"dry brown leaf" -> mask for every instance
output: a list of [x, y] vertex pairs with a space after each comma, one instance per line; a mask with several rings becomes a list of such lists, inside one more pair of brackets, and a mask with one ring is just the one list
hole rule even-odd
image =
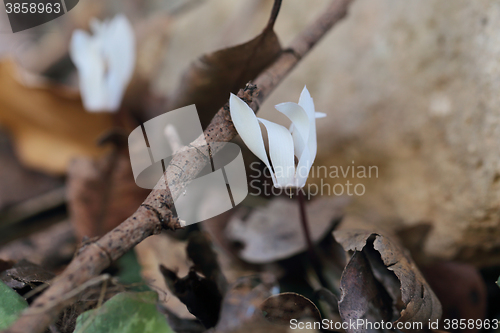
[[70, 214], [77, 236], [81, 239], [86, 236], [91, 237], [101, 236], [115, 227], [134, 213], [147, 196], [149, 191], [138, 187], [134, 180], [127, 150], [122, 147], [118, 150], [111, 153], [97, 160], [86, 158], [79, 158], [73, 161], [68, 170], [68, 183], [67, 188]]
[[[400, 290], [401, 300], [403, 304], [398, 322], [421, 322], [426, 323], [430, 320], [434, 321], [440, 318], [442, 313], [441, 304], [429, 285], [411, 258], [408, 252], [402, 248], [399, 244], [385, 236], [378, 233], [367, 230], [340, 230], [333, 233], [335, 238], [343, 247], [347, 251], [356, 251], [361, 252], [366, 248], [365, 254], [370, 254], [369, 248], [372, 246], [375, 251], [379, 253], [386, 270], [385, 275], [376, 264], [372, 253], [368, 258], [375, 276], [379, 282], [383, 285], [393, 300], [393, 306], [398, 307], [398, 300], [394, 294], [396, 289]], [[396, 279], [391, 279], [391, 274], [396, 274], [398, 287], [395, 284]]]
[[207, 126], [218, 109], [226, 103], [231, 92], [236, 94], [248, 82], [254, 78], [277, 58], [282, 50], [278, 38], [273, 30], [273, 25], [279, 10], [274, 9], [268, 24], [261, 34], [248, 42], [232, 47], [223, 49], [212, 53], [206, 54], [191, 64], [190, 68], [184, 73], [179, 87], [168, 102], [168, 110], [172, 110], [195, 103], [203, 128]]
[[[355, 322], [360, 319], [373, 323], [384, 321], [385, 322], [392, 320], [392, 300], [384, 288], [375, 278], [367, 258], [363, 252], [356, 251], [345, 268], [341, 278], [341, 282], [340, 286], [341, 292], [341, 298], [338, 304], [340, 315], [343, 321], [348, 323]], [[354, 330], [349, 327], [345, 331], [349, 333], [354, 332], [364, 333], [373, 331], [368, 329], [358, 329]]]
[[26, 77], [20, 78], [21, 72], [13, 62], [8, 60], [2, 60], [0, 64], [0, 126], [6, 127], [13, 136], [16, 150], [22, 162], [28, 166], [51, 173], [61, 174], [65, 172], [68, 164], [71, 159], [78, 156], [99, 156], [106, 150], [96, 145], [97, 140], [100, 135], [112, 127], [112, 115], [108, 113], [89, 113], [84, 110], [79, 94], [64, 87], [46, 82], [34, 84], [27, 84]]
[[[234, 216], [229, 223], [226, 230], [228, 238], [233, 241], [242, 243], [244, 247], [240, 254], [242, 259], [250, 263], [263, 264], [287, 258], [306, 250], [307, 248], [300, 222], [299, 208], [296, 200], [280, 197], [271, 200], [267, 207], [257, 209], [245, 220]], [[325, 197], [314, 200], [307, 204], [307, 212], [312, 241], [316, 242], [322, 239], [332, 230], [336, 223], [343, 215], [343, 209], [348, 202], [344, 198], [332, 197]]]
[[[51, 280], [56, 276], [51, 272], [42, 267], [23, 259], [15, 264], [10, 268], [4, 271], [0, 275], [0, 280], [4, 282], [9, 287], [17, 291], [20, 295], [24, 295], [44, 284], [50, 284]], [[28, 299], [31, 303], [33, 295], [28, 297]]]

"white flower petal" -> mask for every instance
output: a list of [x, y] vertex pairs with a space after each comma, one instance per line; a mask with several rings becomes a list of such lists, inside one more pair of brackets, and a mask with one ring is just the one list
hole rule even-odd
[[238, 133], [243, 141], [254, 155], [264, 162], [272, 176], [273, 182], [276, 186], [276, 180], [272, 169], [268, 159], [260, 126], [254, 112], [245, 102], [232, 93], [229, 100], [230, 112], [233, 123]]
[[306, 86], [305, 86], [302, 91], [299, 99], [299, 103], [298, 103], [306, 112], [310, 118], [314, 116], [315, 110], [314, 103], [312, 98]]
[[319, 112], [315, 112], [315, 118], [317, 119], [322, 118], [324, 118], [328, 115], [325, 113]]
[[70, 55], [78, 70], [83, 104], [88, 111], [116, 111], [119, 107], [126, 89], [134, 71], [135, 63], [135, 37], [132, 27], [124, 15], [119, 15], [109, 21], [101, 22], [94, 19], [90, 23], [91, 29], [94, 33], [93, 37], [80, 30], [76, 30], [73, 34], [70, 49]]
[[312, 164], [311, 162], [309, 149], [310, 148], [306, 147], [303, 152], [298, 164], [297, 165], [295, 178], [296, 176], [297, 187], [301, 188], [305, 186]]
[[316, 124], [315, 118], [316, 119], [314, 103], [311, 97], [309, 92], [305, 86], [299, 100], [299, 104], [306, 112], [309, 118], [309, 136], [308, 140], [307, 145], [309, 149], [309, 164], [311, 167], [313, 163], [316, 156], [317, 150]]
[[282, 103], [275, 106], [276, 109], [288, 117], [292, 122], [291, 130], [294, 144], [294, 150], [295, 156], [300, 159], [302, 155], [303, 151], [307, 144], [307, 141], [309, 137], [309, 119], [304, 109], [300, 105], [290, 102]]
[[275, 187], [279, 187], [283, 188], [287, 187], [296, 186], [294, 179], [295, 172], [294, 149], [292, 136], [288, 129], [278, 124], [259, 118], [257, 119], [266, 127], [269, 143], [269, 152], [277, 183], [275, 183]]
[[106, 100], [106, 93], [104, 81], [105, 63], [99, 51], [99, 47], [92, 37], [82, 30], [77, 30], [73, 33], [70, 45], [70, 56], [78, 70], [79, 74], [80, 89], [84, 106], [88, 111], [98, 111], [102, 110], [102, 106]]

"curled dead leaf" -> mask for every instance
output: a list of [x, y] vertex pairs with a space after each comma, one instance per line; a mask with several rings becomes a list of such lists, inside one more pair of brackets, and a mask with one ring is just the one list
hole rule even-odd
[[13, 136], [16, 150], [22, 162], [28, 166], [50, 173], [60, 174], [64, 173], [69, 162], [73, 158], [79, 156], [99, 156], [106, 150], [102, 147], [98, 147], [96, 143], [99, 136], [113, 126], [112, 115], [104, 113], [89, 113], [84, 110], [79, 94], [62, 86], [46, 82], [27, 82], [26, 75], [21, 76], [21, 71], [12, 61], [2, 60], [0, 64], [0, 125], [5, 127]]
[[[392, 299], [392, 306], [396, 308], [400, 318], [392, 318], [400, 322], [419, 322], [426, 323], [430, 320], [434, 321], [440, 318], [442, 313], [441, 304], [429, 285], [411, 258], [408, 252], [397, 243], [389, 238], [378, 233], [365, 230], [340, 230], [333, 233], [335, 238], [343, 247], [347, 251], [363, 252], [368, 260], [375, 279], [383, 286]], [[378, 264], [376, 255], [380, 255], [382, 266]], [[338, 306], [342, 315], [343, 307], [342, 302]], [[359, 288], [360, 285], [353, 284], [351, 288]], [[350, 259], [359, 259], [356, 255]], [[395, 275], [396, 279], [391, 275]]]

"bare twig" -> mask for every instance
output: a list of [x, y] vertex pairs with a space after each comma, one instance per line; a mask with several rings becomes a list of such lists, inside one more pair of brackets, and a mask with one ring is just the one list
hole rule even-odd
[[[70, 294], [95, 277], [113, 261], [117, 259], [140, 242], [151, 235], [160, 233], [161, 229], [175, 229], [180, 227], [178, 219], [174, 217], [169, 207], [173, 205], [173, 197], [180, 195], [188, 182], [196, 177], [210, 159], [208, 155], [198, 150], [184, 147], [175, 156], [165, 172], [170, 185], [170, 191], [161, 188], [153, 190], [148, 197], [135, 213], [120, 225], [96, 242], [89, 245], [73, 260], [63, 273], [54, 280], [51, 286], [26, 309], [12, 327], [5, 332], [42, 332], [53, 322], [69, 300], [66, 295]], [[258, 110], [261, 103], [333, 25], [346, 15], [347, 9], [352, 0], [333, 0], [321, 16], [310, 25], [295, 39], [287, 50], [264, 72], [256, 80], [238, 93], [239, 97], [245, 100], [254, 111]], [[237, 135], [231, 119], [227, 103], [214, 117], [204, 134], [189, 146], [199, 147], [211, 142], [227, 142]], [[157, 184], [165, 184], [165, 176]], [[212, 153], [216, 153], [219, 147], [213, 147]]]

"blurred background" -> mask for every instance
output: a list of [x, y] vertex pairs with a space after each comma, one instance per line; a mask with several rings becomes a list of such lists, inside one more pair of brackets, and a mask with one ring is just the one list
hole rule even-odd
[[[379, 177], [361, 178], [347, 176], [343, 178], [311, 176], [309, 182], [317, 185], [344, 183], [348, 180], [365, 185], [365, 194], [352, 197], [340, 229], [354, 226], [375, 225], [393, 232], [426, 226], [425, 237], [410, 233], [407, 246], [413, 240], [423, 261], [450, 260], [469, 264], [492, 281], [497, 279], [500, 263], [500, 2], [496, 0], [410, 0], [355, 0], [347, 18], [336, 25], [262, 105], [258, 116], [283, 124], [287, 121], [273, 108], [276, 103], [296, 101], [305, 84], [314, 98], [316, 110], [327, 114], [326, 118], [318, 119], [318, 145], [317, 166], [377, 166]], [[134, 212], [149, 192], [136, 190], [122, 139], [139, 124], [166, 111], [187, 67], [203, 54], [248, 41], [261, 32], [269, 17], [273, 0], [80, 0], [79, 4], [65, 15], [44, 25], [15, 34], [11, 32], [1, 3], [0, 28], [0, 252], [17, 253], [14, 259], [22, 259], [26, 253], [16, 239], [23, 239], [34, 232], [47, 231], [47, 235], [61, 235], [61, 243], [51, 244], [42, 236], [50, 254], [32, 261], [58, 266], [53, 256], [59, 251], [61, 263], [66, 263], [75, 249], [75, 239], [102, 235]], [[123, 102], [130, 117], [124, 117], [122, 113], [91, 113], [84, 110], [79, 96], [77, 72], [68, 54], [70, 37], [75, 29], [88, 30], [90, 18], [109, 19], [117, 13], [124, 13], [133, 25], [137, 41], [137, 59], [134, 75]], [[285, 47], [331, 0], [285, 0], [274, 29]], [[160, 239], [148, 240], [139, 246], [143, 268], [157, 266], [158, 262], [147, 255], [163, 247], [173, 248], [174, 262], [186, 246]], [[106, 185], [106, 178], [123, 184], [113, 190], [112, 199], [95, 196]], [[105, 222], [98, 226], [92, 220], [100, 215]], [[491, 291], [490, 297], [498, 297], [498, 291]], [[178, 313], [190, 316], [183, 307]], [[121, 132], [112, 131], [118, 123]], [[188, 273], [187, 265], [179, 273]]]

